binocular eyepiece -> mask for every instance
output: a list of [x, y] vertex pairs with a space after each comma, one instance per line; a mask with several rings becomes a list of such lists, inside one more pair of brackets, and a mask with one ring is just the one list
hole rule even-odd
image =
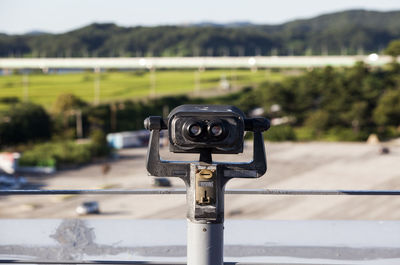
[[193, 141], [215, 141], [220, 140], [227, 136], [227, 128], [226, 124], [224, 124], [222, 120], [217, 119], [208, 121], [209, 120], [198, 120], [192, 119], [194, 120], [188, 120], [184, 125], [182, 129], [185, 136]]

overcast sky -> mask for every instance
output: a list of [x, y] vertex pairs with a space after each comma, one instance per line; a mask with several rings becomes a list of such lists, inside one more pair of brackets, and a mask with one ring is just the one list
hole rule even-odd
[[128, 1], [122, 0], [0, 0], [0, 32], [11, 34], [20, 34], [35, 30], [39, 30], [54, 33], [66, 32], [95, 22], [112, 22], [122, 26], [153, 25], [196, 23], [204, 21], [222, 23], [243, 21], [261, 24], [276, 24], [299, 18], [307, 18], [326, 13], [351, 9], [362, 9], [386, 11], [395, 10], [400, 10], [400, 0], [335, 0], [331, 1], [317, 0], [290, 1], [286, 0], [276, 0], [272, 1], [266, 0], [199, 0], [195, 1], [185, 0], [132, 0]]

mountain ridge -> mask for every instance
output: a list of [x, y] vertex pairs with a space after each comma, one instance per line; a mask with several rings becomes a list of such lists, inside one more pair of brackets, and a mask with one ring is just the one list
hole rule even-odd
[[293, 55], [348, 54], [379, 52], [393, 39], [400, 39], [400, 11], [390, 11], [384, 12], [378, 11], [357, 9], [325, 14], [307, 19], [298, 19], [276, 25], [269, 25], [255, 24], [246, 21], [221, 24], [210, 22], [203, 22], [190, 25], [174, 25], [122, 27], [112, 23], [95, 23], [60, 34], [54, 34], [42, 32], [38, 34], [12, 35], [0, 34], [0, 57], [13, 57], [81, 57], [140, 56], [233, 56], [256, 55]]

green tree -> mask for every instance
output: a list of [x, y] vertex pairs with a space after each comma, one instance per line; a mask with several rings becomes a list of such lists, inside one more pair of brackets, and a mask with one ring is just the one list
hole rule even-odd
[[63, 138], [67, 138], [74, 139], [78, 132], [75, 132], [75, 128], [80, 119], [81, 123], [80, 126], [82, 126], [82, 109], [88, 105], [87, 103], [78, 97], [73, 94], [69, 93], [65, 93], [58, 96], [52, 107], [52, 111], [54, 120], [54, 129], [57, 135], [56, 136], [60, 136]]
[[400, 38], [399, 40], [395, 40], [391, 41], [385, 50], [384, 53], [393, 57], [394, 61], [399, 55], [400, 57]]
[[359, 132], [361, 128], [365, 126], [369, 121], [369, 116], [367, 112], [368, 110], [368, 106], [367, 102], [363, 101], [359, 101], [361, 102], [354, 102], [350, 110], [341, 114], [341, 118], [346, 122], [348, 126], [352, 126], [354, 132]]
[[317, 110], [319, 111], [312, 112], [309, 116], [305, 122], [305, 125], [313, 130], [316, 136], [321, 136], [322, 132], [329, 128], [330, 118], [330, 114], [327, 112], [323, 110]]
[[32, 141], [48, 139], [51, 135], [51, 119], [42, 106], [31, 103], [18, 103], [10, 108], [7, 114], [0, 118], [0, 146], [8, 146], [14, 144], [24, 143]]
[[63, 114], [68, 111], [75, 109], [80, 109], [88, 105], [87, 103], [78, 97], [73, 94], [67, 93], [65, 94], [60, 94], [57, 98], [53, 105], [52, 110], [53, 114]]
[[108, 144], [106, 137], [106, 135], [102, 130], [98, 129], [93, 129], [90, 136], [91, 140], [91, 151], [93, 156], [104, 156], [109, 154], [111, 150]]
[[390, 90], [385, 93], [379, 100], [377, 108], [374, 111], [373, 116], [376, 123], [380, 125], [399, 126], [400, 124], [400, 90]]

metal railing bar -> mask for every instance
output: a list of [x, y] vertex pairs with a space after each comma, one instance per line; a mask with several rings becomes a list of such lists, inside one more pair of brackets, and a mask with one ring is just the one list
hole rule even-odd
[[81, 194], [98, 195], [147, 195], [168, 194], [186, 194], [186, 189], [135, 189], [131, 190], [113, 189], [76, 189], [72, 190], [68, 189], [69, 190], [1, 190], [0, 195], [77, 195]]
[[[89, 264], [102, 264], [133, 265], [186, 265], [186, 262], [176, 262], [144, 261], [122, 261], [100, 260], [74, 261], [69, 260], [67, 261], [53, 261], [31, 260], [24, 260], [0, 259], [0, 264], [84, 264], [82, 265]], [[271, 263], [261, 262], [263, 263], [257, 262], [224, 262], [224, 265], [307, 265], [307, 263]], [[327, 263], [323, 265], [333, 265]]]
[[[158, 195], [186, 194], [186, 189], [180, 188], [174, 189], [135, 189], [131, 190], [113, 189], [80, 189], [50, 190], [0, 190], [0, 195]], [[262, 195], [347, 195], [370, 196], [400, 196], [400, 190], [303, 190], [281, 189], [227, 189], [224, 194], [233, 194]]]
[[170, 265], [175, 264], [179, 265], [181, 264], [185, 264], [187, 263], [179, 262], [164, 262], [142, 261], [121, 261], [103, 260], [99, 260], [77, 261], [70, 261], [72, 260], [64, 261], [54, 261], [32, 260], [0, 260], [0, 264], [8, 263], [9, 264], [119, 264], [140, 265], [144, 264], [157, 265]]
[[231, 190], [227, 190], [224, 194], [237, 194], [270, 195], [360, 195], [364, 196], [367, 195], [374, 196], [378, 195], [383, 196], [396, 196], [400, 195], [400, 190], [303, 190], [281, 189], [235, 189]]

